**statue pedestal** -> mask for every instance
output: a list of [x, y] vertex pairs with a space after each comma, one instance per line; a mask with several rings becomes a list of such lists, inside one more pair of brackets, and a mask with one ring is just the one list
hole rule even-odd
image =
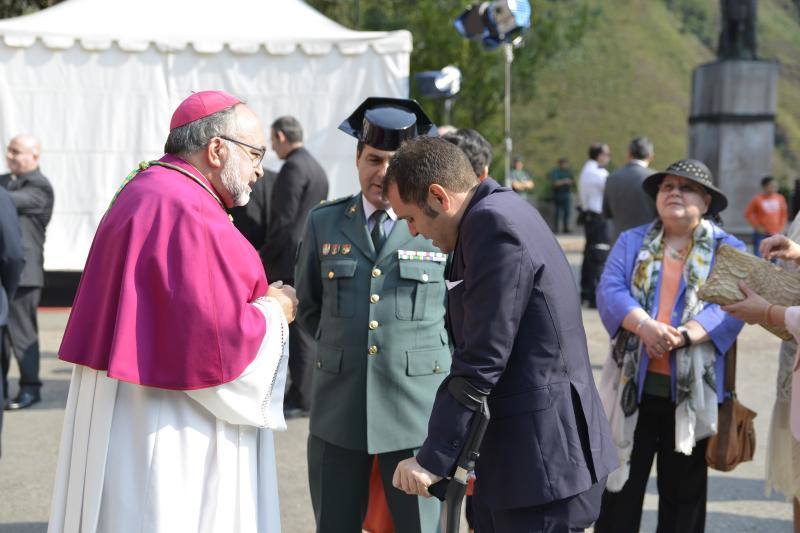
[[726, 230], [736, 233], [751, 233], [752, 229], [744, 217], [744, 211], [751, 198], [760, 191], [760, 179], [771, 174], [775, 129], [775, 118], [779, 64], [773, 61], [751, 60], [723, 60], [699, 66], [693, 72], [691, 109], [689, 121], [689, 156], [707, 164], [714, 176], [715, 182], [728, 197], [729, 205], [722, 215]]

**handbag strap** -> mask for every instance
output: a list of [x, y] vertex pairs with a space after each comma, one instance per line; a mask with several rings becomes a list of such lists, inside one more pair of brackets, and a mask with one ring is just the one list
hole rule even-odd
[[737, 348], [737, 342], [735, 340], [725, 355], [724, 387], [725, 397], [729, 392], [732, 397], [735, 396], [736, 370]]

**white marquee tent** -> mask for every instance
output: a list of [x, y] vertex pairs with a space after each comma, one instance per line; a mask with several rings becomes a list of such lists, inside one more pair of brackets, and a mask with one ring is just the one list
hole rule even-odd
[[[354, 165], [355, 141], [335, 128], [368, 95], [403, 97], [408, 93], [409, 57], [412, 45], [410, 32], [356, 32], [332, 22], [299, 0], [70, 0], [28, 16], [0, 21], [0, 142], [6, 143], [15, 133], [28, 132], [42, 139], [41, 169], [53, 182], [56, 198], [54, 215], [48, 231], [45, 255], [46, 270], [81, 270], [95, 230], [118, 184], [139, 161], [160, 157], [172, 111], [192, 90], [224, 89], [246, 100], [260, 116], [266, 127], [279, 115], [295, 115], [304, 126], [306, 145], [325, 167], [331, 181], [331, 198], [354, 192], [358, 188]], [[267, 165], [277, 168], [280, 164], [271, 151]]]

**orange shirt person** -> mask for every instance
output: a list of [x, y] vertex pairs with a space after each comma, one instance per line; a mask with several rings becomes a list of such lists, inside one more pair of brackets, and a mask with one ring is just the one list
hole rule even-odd
[[744, 215], [754, 229], [753, 244], [754, 254], [759, 257], [759, 244], [765, 237], [782, 232], [788, 220], [788, 211], [786, 202], [783, 196], [777, 192], [777, 184], [774, 178], [766, 175], [761, 181], [762, 191], [751, 200], [746, 209]]

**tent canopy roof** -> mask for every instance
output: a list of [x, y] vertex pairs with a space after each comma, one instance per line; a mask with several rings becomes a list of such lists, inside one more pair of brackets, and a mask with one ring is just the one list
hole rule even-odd
[[106, 50], [115, 43], [120, 49], [131, 52], [141, 52], [153, 45], [162, 52], [183, 51], [189, 44], [198, 53], [217, 53], [227, 46], [233, 53], [250, 54], [263, 50], [272, 55], [292, 54], [298, 47], [307, 55], [324, 55], [336, 48], [344, 55], [362, 54], [370, 47], [378, 53], [411, 52], [411, 34], [407, 31], [385, 32], [360, 32], [351, 30], [330, 20], [300, 0], [189, 0], [67, 0], [59, 4], [33, 14], [0, 21], [0, 33], [6, 45], [12, 47], [30, 47], [39, 39], [49, 49], [67, 49], [78, 43], [86, 50]]

